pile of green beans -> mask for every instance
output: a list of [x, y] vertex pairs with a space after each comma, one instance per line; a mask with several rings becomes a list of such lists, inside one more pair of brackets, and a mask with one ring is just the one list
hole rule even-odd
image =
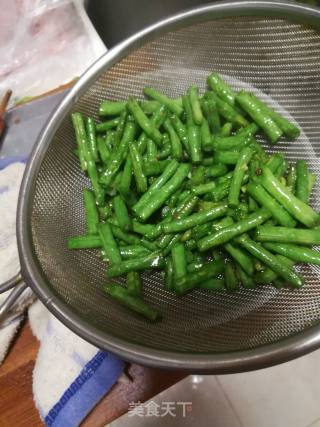
[[[251, 93], [244, 91], [237, 93], [215, 72], [208, 77], [208, 90], [200, 96], [198, 87], [192, 86], [179, 98], [173, 99], [151, 87], [144, 89], [145, 100], [129, 99], [125, 101], [106, 100], [100, 105], [97, 121], [78, 112], [72, 114], [80, 168], [87, 174], [91, 182], [91, 189], [83, 189], [83, 202], [86, 215], [86, 234], [69, 238], [68, 245], [69, 249], [96, 249], [107, 264], [106, 275], [108, 279], [103, 291], [118, 302], [151, 321], [160, 319], [160, 313], [143, 300], [143, 272], [158, 269], [162, 270], [165, 290], [180, 296], [195, 289], [199, 292], [235, 292], [241, 287], [249, 289], [266, 284], [279, 288], [290, 286], [298, 289], [305, 281], [294, 269], [294, 263], [303, 262], [320, 265], [320, 254], [311, 245], [320, 245], [320, 216], [308, 203], [315, 181], [315, 175], [309, 171], [304, 159], [291, 164], [279, 152], [269, 156], [254, 137], [260, 132], [274, 145], [281, 138], [295, 138], [299, 136], [299, 128]], [[127, 286], [120, 285], [110, 279], [125, 275]]]

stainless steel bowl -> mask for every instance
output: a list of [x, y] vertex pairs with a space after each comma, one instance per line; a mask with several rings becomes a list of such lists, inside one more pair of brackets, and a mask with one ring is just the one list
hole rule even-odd
[[[232, 294], [216, 294], [197, 291], [180, 299], [162, 289], [160, 275], [145, 275], [145, 299], [163, 312], [163, 321], [154, 325], [130, 313], [102, 293], [102, 285], [105, 281], [105, 267], [95, 251], [67, 251], [67, 237], [84, 232], [84, 215], [81, 192], [88, 182], [81, 172], [73, 152], [74, 137], [69, 115], [76, 110], [96, 116], [97, 108], [102, 99], [125, 99], [130, 95], [141, 97], [143, 86], [152, 85], [175, 97], [191, 83], [197, 83], [202, 91], [205, 86], [205, 77], [212, 69], [220, 72], [238, 88], [245, 86], [263, 92], [268, 102], [298, 122], [304, 132], [297, 142], [282, 142], [276, 149], [286, 153], [289, 159], [308, 158], [311, 169], [319, 176], [320, 106], [320, 11], [309, 7], [285, 2], [248, 1], [223, 3], [197, 8], [172, 17], [147, 28], [118, 45], [93, 65], [78, 82], [52, 115], [41, 135], [27, 166], [21, 190], [17, 224], [18, 241], [23, 277], [53, 314], [80, 336], [101, 348], [109, 350], [128, 360], [158, 367], [175, 368], [198, 372], [228, 373], [260, 368], [286, 361], [320, 347], [320, 302], [319, 267], [300, 266], [307, 280], [306, 286], [298, 291], [278, 290], [265, 286]], [[317, 190], [313, 200], [315, 208], [320, 208]]]

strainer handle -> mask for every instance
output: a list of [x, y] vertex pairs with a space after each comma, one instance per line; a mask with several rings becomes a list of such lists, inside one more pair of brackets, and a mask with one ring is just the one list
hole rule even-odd
[[22, 276], [20, 272], [4, 283], [0, 284], [0, 294], [15, 287], [6, 299], [0, 306], [0, 322], [3, 317], [7, 314], [11, 307], [18, 298], [24, 291], [28, 286], [23, 282]]
[[20, 270], [18, 273], [7, 281], [1, 284], [0, 285], [0, 294], [10, 289], [11, 289], [17, 285], [23, 280], [22, 277]]

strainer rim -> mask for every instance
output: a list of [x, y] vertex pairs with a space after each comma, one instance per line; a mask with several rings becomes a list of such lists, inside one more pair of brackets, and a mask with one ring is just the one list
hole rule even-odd
[[17, 214], [17, 241], [23, 277], [47, 308], [63, 323], [77, 334], [98, 347], [112, 352], [127, 360], [159, 368], [180, 369], [195, 372], [226, 373], [239, 372], [267, 367], [290, 360], [314, 350], [320, 346], [320, 328], [318, 324], [308, 328], [288, 338], [252, 349], [229, 352], [203, 354], [186, 352], [164, 351], [126, 341], [102, 331], [91, 325], [68, 307], [53, 291], [38, 262], [34, 253], [30, 223], [32, 202], [35, 188], [36, 179], [44, 157], [53, 138], [62, 121], [70, 111], [73, 105], [102, 72], [111, 67], [129, 52], [166, 31], [191, 24], [193, 20], [200, 22], [231, 16], [235, 12], [243, 16], [269, 14], [287, 18], [288, 13], [300, 21], [304, 18], [310, 22], [320, 26], [320, 10], [310, 6], [295, 4], [285, 1], [230, 1], [198, 7], [174, 15], [148, 27], [125, 40], [109, 51], [94, 63], [84, 74], [56, 108], [45, 125], [29, 158], [21, 185]]

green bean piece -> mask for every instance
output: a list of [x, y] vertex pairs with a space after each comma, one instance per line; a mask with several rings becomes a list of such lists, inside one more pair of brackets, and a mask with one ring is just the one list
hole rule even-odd
[[141, 296], [142, 290], [142, 283], [140, 275], [140, 273], [135, 271], [134, 271], [127, 273], [127, 291], [129, 295], [136, 296], [138, 297]]
[[297, 173], [296, 166], [297, 165], [293, 164], [289, 166], [289, 171], [287, 177], [287, 186], [290, 192], [295, 195], [296, 193], [296, 187]]
[[308, 196], [307, 200], [309, 201], [309, 199], [311, 195], [313, 188], [316, 182], [317, 178], [315, 174], [309, 172], [308, 175]]
[[101, 123], [96, 124], [96, 132], [101, 133], [105, 132], [111, 129], [113, 129], [117, 127], [120, 121], [120, 118], [118, 117], [115, 118]]
[[267, 104], [257, 97], [251, 93], [251, 97], [254, 102], [260, 107], [262, 112], [271, 118], [275, 122], [285, 135], [289, 137], [294, 138], [298, 137], [300, 134], [300, 129], [284, 117], [267, 105]]
[[280, 153], [275, 153], [271, 155], [266, 163], [266, 165], [270, 170], [274, 174], [281, 165], [284, 160], [284, 156]]
[[112, 232], [115, 237], [120, 240], [131, 245], [141, 245], [154, 252], [157, 248], [155, 244], [154, 243], [133, 234], [129, 234], [128, 232], [123, 232], [120, 228], [120, 227], [114, 224], [110, 224], [111, 226]]
[[151, 224], [143, 224], [135, 220], [133, 220], [132, 223], [132, 228], [134, 232], [145, 236], [148, 238], [148, 235], [153, 233], [156, 227], [155, 225]]
[[317, 212], [316, 212], [309, 206], [296, 197], [290, 192], [286, 186], [279, 182], [279, 181], [272, 173], [267, 167], [263, 167], [262, 171], [261, 180], [262, 185], [292, 216], [305, 225], [310, 228], [312, 228], [319, 224], [320, 218]]
[[119, 192], [123, 198], [126, 198], [130, 196], [130, 190], [132, 178], [132, 162], [130, 157], [128, 157], [125, 163], [125, 164], [121, 177], [118, 187]]
[[193, 120], [196, 125], [201, 125], [203, 120], [203, 116], [199, 99], [199, 92], [198, 87], [194, 86], [191, 86], [188, 90], [188, 95], [192, 110]]
[[254, 154], [249, 164], [249, 174], [250, 178], [252, 181], [256, 181], [258, 176], [261, 174], [261, 163], [257, 155], [255, 154]]
[[178, 168], [173, 176], [161, 187], [160, 191], [152, 191], [151, 196], [147, 198], [147, 204], [142, 204], [141, 208], [137, 209], [137, 205], [134, 206], [133, 209], [140, 220], [144, 222], [165, 203], [174, 192], [177, 191], [186, 178], [190, 171], [190, 164], [181, 164]]
[[225, 281], [222, 279], [209, 279], [205, 281], [197, 285], [197, 286], [199, 289], [203, 289], [211, 291], [220, 291], [225, 290]]
[[190, 239], [191, 239], [192, 235], [192, 230], [190, 229], [188, 230], [186, 230], [182, 235], [180, 239], [181, 242], [185, 242]]
[[120, 144], [115, 146], [111, 155], [108, 166], [104, 170], [100, 177], [100, 182], [107, 187], [111, 184], [112, 180], [114, 179], [126, 157], [128, 150], [129, 144], [134, 138], [136, 131], [136, 124], [130, 121], [127, 121]]
[[141, 157], [136, 145], [133, 142], [129, 147], [131, 161], [132, 163], [133, 174], [135, 178], [136, 185], [138, 192], [143, 193], [147, 192], [148, 186], [147, 179], [143, 171], [143, 161], [142, 157]]
[[178, 201], [180, 203], [184, 202], [187, 198], [188, 199], [191, 194], [191, 191], [189, 190], [185, 190], [181, 192], [179, 196]]
[[188, 97], [183, 95], [183, 105], [185, 109], [187, 116], [187, 133], [189, 145], [189, 150], [190, 156], [192, 163], [197, 164], [201, 163], [202, 159], [201, 144], [201, 138], [200, 127], [195, 124], [194, 125], [191, 105]]
[[241, 267], [246, 273], [247, 274], [251, 276], [253, 274], [254, 270], [252, 259], [249, 255], [237, 246], [232, 243], [225, 243], [224, 248], [230, 255]]
[[217, 185], [215, 181], [211, 181], [194, 187], [192, 189], [193, 194], [200, 195], [205, 194], [211, 192], [215, 189]]
[[152, 114], [156, 112], [162, 104], [157, 101], [153, 100], [145, 100], [140, 103], [141, 107], [145, 114]]
[[145, 247], [141, 245], [129, 245], [125, 246], [119, 246], [120, 255], [123, 260], [141, 257], [150, 254], [150, 250], [149, 250]]
[[198, 241], [198, 247], [201, 252], [228, 242], [232, 239], [239, 235], [244, 233], [256, 227], [264, 222], [271, 217], [271, 213], [265, 209], [263, 207], [257, 211], [247, 216], [247, 218], [237, 222], [214, 233], [209, 235]]
[[162, 225], [162, 231], [166, 234], [181, 232], [193, 227], [197, 225], [203, 224], [225, 215], [228, 209], [227, 204], [223, 203], [218, 206], [208, 210], [195, 213], [187, 217], [182, 219], [174, 220], [168, 223]]
[[197, 244], [196, 240], [192, 239], [189, 240], [185, 242], [186, 249], [191, 250], [195, 250], [193, 249], [197, 248]]
[[98, 229], [99, 235], [101, 239], [104, 251], [105, 251], [107, 257], [110, 261], [111, 264], [116, 264], [121, 262], [122, 260], [118, 246], [115, 240], [110, 226], [107, 222], [103, 224], [99, 224]]
[[214, 98], [210, 97], [204, 97], [201, 104], [205, 117], [207, 120], [209, 125], [210, 131], [214, 134], [220, 133], [221, 129], [220, 115], [219, 114], [216, 101]]
[[233, 176], [231, 181], [228, 199], [229, 206], [233, 208], [237, 206], [239, 202], [240, 191], [244, 176], [248, 168], [248, 164], [253, 154], [252, 148], [248, 147], [244, 147], [241, 151], [237, 162], [235, 168]]
[[262, 146], [257, 141], [254, 137], [252, 137], [249, 144], [254, 150], [259, 160], [264, 163], [265, 162], [267, 161], [268, 157], [268, 156]]
[[91, 157], [96, 163], [98, 160], [98, 151], [97, 146], [96, 131], [96, 127], [94, 119], [90, 117], [87, 117], [86, 122], [86, 128], [88, 144], [89, 149], [91, 153]]
[[236, 135], [226, 137], [222, 137], [219, 135], [214, 137], [212, 141], [212, 145], [215, 150], [220, 151], [226, 151], [231, 150], [240, 149], [246, 146], [250, 145], [251, 139], [253, 135], [257, 132], [258, 128], [254, 123], [239, 131]]
[[231, 217], [237, 221], [244, 219], [248, 216], [249, 212], [249, 208], [247, 203], [240, 202], [238, 206], [232, 210], [229, 214]]
[[237, 163], [240, 153], [239, 151], [219, 151], [215, 153], [215, 159], [214, 157], [215, 163], [229, 165], [234, 165]]
[[160, 313], [156, 310], [151, 307], [144, 302], [138, 297], [130, 294], [126, 289], [119, 285], [114, 283], [109, 283], [103, 287], [104, 291], [105, 292], [121, 304], [125, 306], [131, 310], [141, 315], [147, 319], [151, 321], [155, 321], [160, 319], [161, 317]]
[[160, 252], [154, 252], [148, 255], [141, 257], [129, 259], [113, 265], [107, 269], [107, 277], [117, 277], [127, 273], [131, 271], [140, 271], [145, 270], [151, 268], [157, 268], [162, 266], [164, 261], [162, 256]]
[[148, 139], [147, 144], [147, 157], [148, 161], [151, 161], [156, 160], [158, 151], [157, 148], [156, 144], [150, 139]]
[[189, 144], [187, 130], [185, 126], [181, 121], [178, 116], [174, 115], [171, 115], [170, 118], [172, 124], [182, 143], [187, 153], [189, 153]]
[[173, 291], [174, 289], [174, 275], [173, 262], [171, 257], [167, 257], [165, 261], [165, 270], [164, 285], [165, 289], [169, 291]]
[[264, 266], [265, 265], [258, 260], [256, 259], [253, 260], [254, 264], [254, 267], [255, 271], [261, 272], [259, 271], [264, 271], [266, 267]]
[[[159, 105], [159, 106], [150, 119], [150, 121], [151, 125], [158, 129], [160, 128], [166, 119], [167, 115], [167, 108], [163, 105]], [[145, 151], [148, 145], [148, 141], [150, 141], [150, 140], [145, 132], [142, 132], [137, 142], [137, 147], [140, 153], [140, 154], [144, 154]]]
[[308, 174], [308, 169], [307, 164], [305, 160], [298, 160], [296, 163], [297, 178], [296, 183], [296, 191], [295, 196], [299, 199], [305, 203], [308, 203], [309, 197], [309, 193], [308, 189], [309, 185]]
[[205, 263], [203, 259], [201, 259], [190, 263], [187, 265], [187, 269], [188, 273], [194, 272], [200, 269], [204, 266]]
[[76, 139], [78, 150], [78, 155], [80, 162], [81, 170], [86, 171], [87, 169], [87, 162], [90, 157], [90, 153], [88, 153], [89, 149], [87, 143], [87, 137], [83, 117], [81, 113], [76, 112], [71, 115], [73, 125], [75, 132]]
[[304, 229], [284, 227], [270, 226], [265, 225], [257, 228], [256, 233], [256, 240], [262, 242], [292, 243], [306, 245], [320, 245], [320, 229]]
[[247, 92], [242, 91], [236, 96], [236, 100], [247, 114], [255, 121], [257, 125], [263, 129], [272, 144], [276, 143], [281, 136], [282, 136], [283, 132], [278, 126], [274, 120], [266, 113], [265, 109], [262, 109], [259, 103], [253, 95]]
[[[264, 284], [270, 283], [277, 279], [278, 277], [277, 273], [276, 273], [269, 267], [264, 270], [259, 272], [255, 275], [255, 280], [257, 283]], [[285, 256], [279, 255], [275, 255], [275, 256], [279, 261], [280, 262], [288, 268], [290, 269], [294, 267], [294, 262], [290, 259]]]
[[220, 77], [218, 73], [212, 73], [208, 76], [207, 80], [208, 84], [215, 93], [223, 100], [229, 104], [233, 106], [235, 104], [235, 100], [236, 94], [226, 82]]
[[288, 168], [289, 163], [288, 162], [286, 159], [283, 159], [283, 162], [281, 164], [274, 173], [275, 176], [281, 180], [285, 180], [284, 175], [285, 175]]
[[227, 290], [231, 292], [237, 290], [239, 286], [238, 279], [236, 275], [235, 271], [231, 262], [227, 262], [225, 266], [225, 270], [224, 274], [225, 278], [225, 286]]
[[222, 99], [211, 92], [210, 91], [210, 95], [211, 97], [212, 95], [216, 102], [217, 109], [220, 115], [225, 118], [228, 122], [230, 122], [238, 127], [243, 127], [243, 128], [249, 125], [249, 123], [246, 118], [241, 115], [235, 108], [224, 101]]
[[105, 142], [110, 152], [111, 152], [115, 144], [114, 145], [115, 139], [115, 133], [117, 133], [113, 130], [109, 130], [106, 134], [105, 138]]
[[161, 146], [162, 140], [162, 136], [158, 129], [153, 125], [149, 119], [142, 110], [137, 101], [131, 98], [130, 98], [127, 105], [128, 110], [130, 111], [141, 128], [145, 132], [147, 136], [153, 140], [157, 145]]
[[192, 171], [191, 177], [188, 183], [191, 189], [193, 187], [203, 183], [204, 182], [206, 177], [205, 176], [206, 169], [205, 167], [201, 165], [201, 166], [194, 167]]
[[214, 164], [210, 166], [209, 166], [205, 169], [205, 173], [206, 177], [210, 178], [214, 178], [222, 176], [226, 174], [228, 170], [225, 164]]
[[75, 236], [68, 239], [68, 249], [91, 249], [98, 248], [102, 247], [102, 242], [100, 236], [91, 234], [89, 235], [85, 235]]
[[243, 287], [247, 289], [252, 289], [256, 287], [256, 285], [254, 279], [249, 275], [237, 264], [236, 267], [236, 271], [241, 284], [242, 284]]
[[[248, 202], [249, 212], [253, 212], [257, 210], [258, 209], [258, 205], [254, 199], [255, 198], [253, 198], [249, 196], [248, 198]], [[248, 185], [247, 188], [248, 190]]]
[[210, 128], [208, 122], [206, 118], [203, 118], [202, 123], [200, 128], [201, 142], [202, 149], [205, 150], [211, 151], [213, 150], [212, 141], [212, 136], [210, 130]]
[[127, 110], [125, 110], [120, 114], [119, 118], [119, 122], [114, 132], [114, 135], [113, 148], [118, 147], [124, 135], [125, 130], [128, 122], [135, 123], [133, 116], [131, 116], [127, 114]]
[[105, 201], [105, 192], [101, 186], [99, 182], [99, 178], [97, 168], [95, 163], [92, 159], [88, 159], [90, 160], [87, 160], [87, 172], [90, 179], [94, 194], [95, 194], [96, 200], [98, 206], [103, 206]]
[[187, 274], [187, 268], [186, 253], [185, 248], [183, 243], [178, 243], [173, 246], [171, 250], [171, 254], [173, 265], [175, 283], [182, 278]]
[[216, 260], [206, 264], [200, 269], [192, 273], [189, 273], [183, 277], [176, 281], [175, 291], [181, 295], [191, 290], [205, 281], [217, 276], [224, 272], [225, 266], [223, 260]]
[[216, 230], [216, 231], [226, 227], [233, 224], [234, 222], [232, 218], [228, 216], [227, 216], [223, 218], [213, 222], [212, 225], [212, 230]]
[[84, 189], [83, 191], [83, 195], [84, 205], [86, 213], [86, 223], [87, 233], [90, 234], [98, 234], [99, 214], [97, 208], [95, 197], [93, 192], [88, 189]]
[[149, 161], [144, 161], [143, 167], [144, 173], [147, 177], [159, 175], [163, 172], [170, 162], [170, 160], [157, 160], [151, 161], [147, 160]]
[[118, 222], [119, 227], [124, 231], [128, 231], [132, 229], [132, 221], [129, 215], [126, 205], [121, 196], [118, 195], [113, 198], [113, 206], [116, 218]]
[[304, 246], [291, 244], [266, 242], [263, 245], [265, 248], [271, 251], [285, 256], [296, 262], [302, 262], [311, 264], [320, 265], [320, 252], [317, 251]]
[[183, 150], [182, 145], [180, 139], [175, 130], [170, 120], [168, 118], [164, 123], [164, 127], [168, 133], [169, 135], [171, 146], [171, 151], [172, 157], [178, 160], [182, 160], [183, 154]]
[[220, 132], [220, 136], [223, 137], [229, 137], [231, 134], [232, 129], [233, 125], [231, 122], [226, 122], [221, 128]]
[[259, 184], [252, 182], [247, 185], [247, 190], [250, 195], [263, 207], [267, 208], [271, 212], [274, 219], [281, 225], [288, 227], [295, 227], [296, 222], [288, 212]]
[[252, 240], [246, 235], [243, 235], [237, 238], [237, 240], [245, 249], [259, 260], [272, 269], [276, 273], [294, 287], [301, 287], [304, 282], [302, 278], [292, 270], [287, 267], [268, 251], [259, 243], [257, 243]]
[[111, 153], [108, 146], [107, 147], [106, 141], [104, 137], [98, 135], [97, 138], [97, 147], [101, 161], [106, 165], [108, 164], [108, 160], [110, 159]]
[[149, 97], [157, 101], [161, 104], [165, 105], [170, 111], [178, 116], [180, 116], [183, 111], [183, 108], [174, 100], [169, 98], [165, 95], [159, 92], [153, 88], [148, 87], [144, 87], [144, 94]]
[[99, 115], [102, 116], [117, 116], [123, 112], [126, 108], [126, 101], [114, 101], [106, 100], [101, 103], [99, 109]]
[[144, 206], [148, 204], [150, 199], [170, 180], [176, 172], [179, 166], [179, 164], [174, 158], [166, 167], [162, 174], [158, 177], [150, 187], [146, 193], [142, 195], [138, 202], [132, 207], [133, 211], [137, 214]]
[[168, 205], [170, 209], [172, 209], [177, 205], [180, 193], [181, 193], [181, 189], [180, 189], [176, 191], [170, 198], [168, 202]]
[[[163, 222], [159, 224], [160, 234], [163, 230], [162, 229], [163, 225], [169, 223], [173, 220], [178, 221], [188, 217], [198, 202], [198, 197], [191, 195], [184, 200], [180, 202], [180, 203], [174, 211], [173, 214], [168, 216]], [[176, 233], [173, 237], [171, 233], [171, 235], [166, 235], [162, 236], [158, 242], [158, 246], [161, 248], [166, 248], [167, 253], [175, 243], [180, 240], [181, 235]]]
[[163, 140], [164, 142], [162, 150], [157, 154], [156, 159], [159, 160], [167, 159], [171, 154], [171, 144], [169, 138], [168, 139], [168, 143], [166, 140], [167, 134], [163, 134]]
[[102, 220], [104, 220], [108, 218], [112, 215], [112, 210], [111, 206], [107, 205], [106, 206], [102, 206], [98, 208], [99, 213]]
[[210, 194], [211, 197], [214, 202], [219, 202], [226, 198], [228, 195], [230, 186], [230, 182], [222, 182], [224, 183], [217, 184], [215, 188], [214, 187], [212, 191]]

